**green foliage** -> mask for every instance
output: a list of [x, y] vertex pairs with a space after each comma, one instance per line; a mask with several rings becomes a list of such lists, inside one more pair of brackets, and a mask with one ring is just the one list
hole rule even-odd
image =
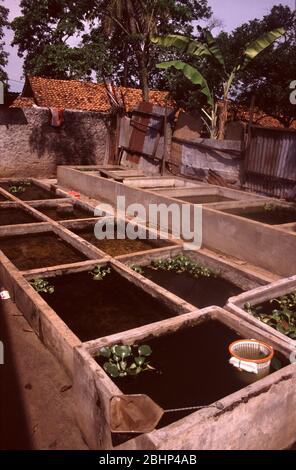
[[16, 184], [9, 187], [9, 192], [12, 194], [24, 193], [25, 192], [27, 188], [31, 186], [31, 182], [29, 181], [21, 181]]
[[48, 281], [47, 281], [43, 279], [34, 279], [34, 281], [30, 281], [31, 286], [39, 293], [44, 293], [53, 294], [55, 290], [54, 286], [51, 286]]
[[243, 41], [246, 37], [250, 42], [254, 39], [255, 35], [260, 35], [269, 30], [281, 26], [285, 28], [286, 32], [282, 40], [274, 47], [269, 48], [264, 55], [260, 55], [253, 61], [249, 65], [244, 74], [239, 76], [240, 83], [238, 89], [237, 97], [242, 104], [249, 106], [253, 95], [256, 99], [256, 104], [262, 111], [280, 121], [283, 126], [289, 127], [295, 118], [295, 106], [290, 103], [289, 96], [290, 92], [289, 87], [291, 82], [295, 80], [296, 60], [296, 13], [287, 6], [281, 5], [277, 5], [272, 8], [271, 12], [260, 20], [254, 20], [247, 23], [236, 29], [232, 34], [227, 37], [229, 47], [233, 49], [240, 48]]
[[[139, 0], [135, 2], [128, 0], [85, 0], [80, 2], [68, 0], [21, 0], [20, 5], [22, 14], [11, 23], [15, 34], [13, 44], [19, 47], [19, 55], [25, 58], [24, 71], [32, 75], [40, 75], [63, 79], [76, 78], [87, 79], [93, 70], [97, 75], [97, 79], [101, 81], [103, 76], [111, 78], [118, 84], [125, 86], [137, 86], [147, 78], [150, 86], [154, 86], [158, 77], [155, 68], [155, 64], [169, 55], [150, 47], [150, 35], [178, 33], [190, 34], [194, 31], [192, 21], [209, 18], [210, 10], [206, 0]], [[74, 48], [73, 43], [77, 44]]]
[[93, 277], [93, 280], [96, 281], [100, 281], [104, 280], [105, 277], [111, 273], [111, 268], [104, 267], [100, 266], [96, 266], [93, 270], [94, 271], [90, 271], [90, 273]]
[[172, 67], [182, 72], [186, 78], [188, 78], [194, 85], [198, 85], [200, 88], [200, 92], [204, 94], [207, 99], [207, 103], [211, 106], [215, 105], [214, 104], [213, 96], [212, 95], [207, 82], [200, 72], [195, 68], [179, 60], [174, 61], [170, 61], [157, 64], [157, 68], [164, 69], [168, 69]]
[[248, 46], [244, 52], [243, 56], [243, 60], [242, 64], [240, 68], [244, 68], [255, 58], [263, 51], [279, 38], [285, 34], [285, 30], [282, 26], [281, 28], [277, 28], [273, 31], [268, 31], [270, 32], [265, 33], [259, 38], [255, 40]]
[[296, 291], [292, 293], [275, 299], [272, 299], [270, 302], [271, 306], [274, 307], [271, 314], [264, 311], [262, 306], [252, 306], [250, 303], [246, 303], [244, 306], [245, 311], [261, 321], [266, 324], [274, 328], [281, 333], [293, 339], [296, 339]]
[[[4, 49], [4, 44], [3, 40], [4, 36], [4, 28], [8, 27], [9, 26], [8, 21], [8, 16], [9, 10], [6, 8], [1, 4], [0, 5], [0, 81], [6, 82], [8, 77], [4, 69], [7, 64], [8, 55]], [[3, 1], [1, 0], [0, 0], [1, 3]]]
[[216, 39], [213, 37], [211, 32], [205, 29], [204, 33], [206, 48], [208, 49], [209, 53], [208, 55], [212, 56], [223, 68], [225, 71], [225, 60], [222, 53], [219, 45]]
[[134, 346], [124, 345], [117, 345], [117, 344], [111, 347], [105, 347], [101, 348], [97, 355], [99, 358], [100, 356], [108, 360], [103, 365], [104, 370], [112, 377], [114, 378], [130, 376], [134, 376], [144, 371], [155, 370], [146, 359], [153, 353], [149, 345]]
[[245, 47], [242, 53], [236, 60], [234, 67], [227, 69], [225, 60], [218, 43], [209, 30], [204, 30], [204, 42], [196, 41], [190, 38], [181, 39], [180, 36], [169, 36], [165, 38], [152, 37], [151, 39], [154, 44], [167, 47], [174, 46], [183, 51], [182, 52], [196, 57], [209, 56], [220, 66], [219, 77], [222, 93], [219, 97], [211, 92], [209, 83], [201, 70], [181, 60], [163, 62], [157, 65], [158, 68], [164, 69], [168, 69], [172, 67], [182, 72], [186, 78], [199, 87], [199, 91], [206, 97], [208, 106], [209, 104], [211, 114], [206, 110], [203, 111], [210, 124], [210, 132], [212, 138], [224, 138], [224, 128], [227, 117], [227, 107], [226, 114], [222, 113], [219, 124], [221, 128], [217, 129], [217, 114], [218, 110], [217, 101], [223, 99], [225, 108], [229, 99], [231, 89], [238, 73], [243, 71], [249, 64], [253, 60], [285, 33], [285, 28], [277, 28], [272, 31], [265, 33]]
[[183, 52], [190, 55], [199, 57], [211, 55], [209, 48], [201, 42], [185, 36], [175, 34], [162, 37], [152, 36], [150, 39], [153, 44], [164, 47], [174, 47]]
[[178, 273], [182, 273], [186, 272], [190, 274], [195, 278], [204, 277], [210, 277], [215, 276], [215, 273], [210, 269], [206, 267], [200, 265], [192, 261], [184, 255], [178, 255], [173, 258], [168, 258], [161, 260], [153, 260], [151, 264], [151, 268], [156, 270], [171, 271]]
[[133, 266], [132, 265], [132, 269], [137, 273], [140, 274], [144, 274], [144, 269], [140, 266], [135, 266], [137, 265]]

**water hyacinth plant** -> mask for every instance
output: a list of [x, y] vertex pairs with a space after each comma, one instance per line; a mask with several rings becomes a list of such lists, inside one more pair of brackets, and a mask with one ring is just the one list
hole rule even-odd
[[26, 188], [31, 186], [31, 182], [29, 181], [22, 181], [18, 183], [9, 187], [9, 191], [11, 194], [24, 193], [26, 190]]
[[156, 260], [152, 261], [151, 265], [151, 269], [167, 271], [173, 271], [177, 273], [182, 273], [186, 272], [190, 274], [195, 278], [204, 277], [209, 277], [217, 275], [212, 270], [206, 267], [200, 265], [192, 261], [184, 255], [178, 255], [173, 258], [169, 258], [162, 260]]
[[107, 275], [111, 273], [111, 268], [104, 267], [100, 266], [96, 266], [93, 270], [94, 271], [90, 271], [90, 273], [93, 277], [93, 280], [98, 281], [100, 281], [104, 279]]
[[30, 282], [31, 286], [39, 293], [44, 293], [53, 294], [55, 290], [54, 287], [49, 284], [49, 282], [43, 279], [34, 279], [34, 280]]
[[281, 333], [291, 338], [296, 340], [296, 291], [287, 295], [274, 299], [270, 300], [271, 307], [274, 307], [271, 313], [264, 312], [264, 308], [261, 306], [253, 306], [249, 303], [246, 303], [244, 306], [245, 311], [261, 321], [266, 324], [274, 328]]
[[115, 345], [111, 347], [104, 347], [100, 349], [97, 355], [106, 359], [106, 361], [103, 365], [104, 370], [113, 378], [131, 376], [135, 376], [144, 371], [155, 370], [149, 363], [147, 359], [152, 353], [150, 346], [146, 345], [137, 346], [121, 345]]
[[140, 266], [135, 266], [137, 265], [133, 266], [132, 267], [133, 271], [139, 274], [144, 274], [144, 269]]

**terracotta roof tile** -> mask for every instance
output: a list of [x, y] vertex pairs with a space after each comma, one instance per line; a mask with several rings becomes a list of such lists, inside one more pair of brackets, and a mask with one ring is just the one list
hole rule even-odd
[[[70, 80], [60, 80], [37, 77], [28, 77], [28, 81], [33, 92], [35, 102], [38, 106], [45, 107], [54, 107], [68, 109], [75, 109], [88, 111], [109, 112], [111, 108], [105, 86], [100, 84]], [[123, 95], [127, 111], [131, 111], [142, 99], [142, 94], [140, 89], [127, 88], [121, 87], [116, 87], [116, 92], [119, 98]], [[153, 104], [164, 105], [168, 93], [159, 91], [150, 91], [150, 100]]]
[[[260, 109], [256, 108], [254, 112], [253, 119], [253, 123], [262, 127], [279, 128], [284, 128], [284, 126], [275, 118], [266, 114]], [[230, 116], [235, 117], [236, 120], [240, 120], [245, 122], [249, 122], [250, 117], [250, 113], [249, 109], [242, 106], [237, 106], [233, 103], [230, 110]], [[296, 129], [296, 120], [294, 120], [290, 127], [292, 129]]]
[[[31, 107], [35, 104], [42, 107], [52, 107], [68, 109], [73, 109], [106, 113], [110, 111], [111, 108], [105, 86], [101, 84], [71, 80], [60, 80], [29, 76], [27, 80], [32, 90], [34, 97], [22, 96], [18, 97], [10, 107]], [[132, 88], [116, 87], [115, 90], [119, 98], [123, 95], [126, 108], [129, 112], [138, 105], [142, 100], [142, 94], [140, 89]], [[283, 127], [278, 120], [265, 114], [261, 110], [256, 110], [254, 117], [254, 123], [266, 127], [282, 128]], [[169, 92], [157, 91], [150, 91], [149, 99], [152, 104], [164, 106]], [[233, 106], [230, 112], [235, 120], [239, 119], [245, 121], [249, 121], [249, 110], [240, 106], [239, 107]], [[296, 119], [290, 128], [296, 128]], [[173, 102], [169, 99], [169, 105], [173, 106]]]
[[35, 104], [33, 99], [31, 98], [26, 97], [18, 96], [13, 102], [10, 106], [10, 108], [32, 108], [34, 105]]

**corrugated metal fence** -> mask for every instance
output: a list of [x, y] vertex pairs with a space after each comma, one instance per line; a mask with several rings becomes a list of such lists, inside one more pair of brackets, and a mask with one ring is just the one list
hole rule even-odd
[[283, 129], [271, 129], [252, 126], [249, 144], [246, 151], [245, 170], [245, 187], [251, 190], [260, 192], [277, 197], [284, 197], [287, 190], [296, 186], [296, 132]]

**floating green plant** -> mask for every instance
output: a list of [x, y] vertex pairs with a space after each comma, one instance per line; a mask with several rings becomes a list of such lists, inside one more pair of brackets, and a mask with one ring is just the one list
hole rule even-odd
[[100, 281], [104, 279], [107, 275], [111, 273], [111, 268], [108, 268], [100, 266], [96, 266], [90, 273], [93, 277], [93, 280], [98, 281]]
[[18, 184], [10, 186], [9, 188], [9, 192], [12, 194], [23, 193], [26, 191], [27, 187], [29, 187], [31, 186], [31, 182], [29, 181], [20, 181]]
[[132, 266], [132, 268], [136, 273], [140, 274], [144, 274], [144, 269], [140, 266]]
[[264, 307], [260, 306], [253, 306], [249, 303], [246, 303], [244, 306], [245, 311], [261, 321], [266, 324], [274, 328], [281, 333], [288, 336], [292, 339], [296, 339], [296, 291], [281, 297], [270, 300], [271, 307], [274, 307], [271, 313], [264, 312]]
[[159, 260], [153, 260], [150, 266], [151, 268], [156, 270], [171, 271], [178, 273], [182, 273], [187, 272], [193, 276], [197, 278], [202, 277], [207, 277], [216, 276], [214, 271], [204, 266], [202, 266], [192, 261], [184, 255], [177, 255], [176, 257]]
[[55, 290], [54, 287], [49, 284], [49, 282], [43, 279], [35, 279], [35, 280], [30, 282], [31, 286], [39, 293], [46, 293], [53, 294]]
[[150, 346], [146, 345], [137, 346], [121, 345], [115, 345], [111, 347], [102, 347], [96, 355], [100, 356], [108, 360], [103, 365], [104, 370], [113, 378], [130, 376], [134, 376], [144, 371], [155, 370], [149, 363], [147, 359], [152, 353]]
[[264, 210], [270, 212], [274, 211], [278, 208], [277, 207], [275, 204], [271, 203], [266, 203], [264, 206]]

